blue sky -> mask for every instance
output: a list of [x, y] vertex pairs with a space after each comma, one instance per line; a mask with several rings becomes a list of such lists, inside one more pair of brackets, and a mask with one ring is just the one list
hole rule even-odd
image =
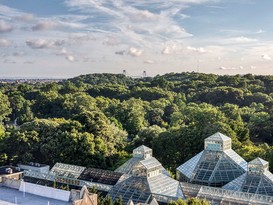
[[265, 0], [172, 0], [165, 1], [159, 0], [24, 0], [0, 0], [0, 77], [60, 77], [64, 78], [76, 76], [81, 74], [106, 72], [121, 73], [125, 69], [130, 75], [139, 75], [145, 70], [149, 76], [171, 72], [198, 71], [207, 73], [224, 74], [242, 74], [246, 73], [261, 74], [273, 74], [273, 1]]

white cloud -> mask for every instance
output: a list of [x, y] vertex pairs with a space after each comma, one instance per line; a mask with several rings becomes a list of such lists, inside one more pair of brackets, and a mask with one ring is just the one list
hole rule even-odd
[[147, 64], [155, 64], [155, 61], [153, 60], [146, 60], [142, 63]]
[[10, 40], [4, 39], [0, 39], [0, 47], [7, 47], [11, 46], [12, 42]]
[[26, 61], [22, 64], [34, 64], [34, 61]]
[[268, 54], [264, 54], [260, 57], [264, 60], [271, 60], [271, 58]]
[[33, 49], [39, 49], [50, 48], [63, 45], [64, 43], [64, 41], [62, 40], [54, 40], [40, 39], [36, 39], [34, 40], [28, 40], [27, 39], [26, 44]]
[[190, 17], [190, 16], [185, 14], [181, 14], [179, 15], [181, 19], [186, 19]]
[[56, 55], [67, 55], [68, 53], [67, 49], [66, 48], [62, 48], [61, 50], [56, 53]]
[[[170, 1], [167, 8], [161, 5], [166, 3], [159, 2], [154, 12], [155, 1], [153, 0], [149, 2], [145, 1], [132, 1], [128, 0], [112, 1], [110, 4], [108, 0], [66, 0], [66, 5], [73, 9], [82, 10], [85, 14], [88, 12], [93, 16], [94, 20], [89, 26], [91, 31], [109, 34], [115, 34], [119, 37], [118, 44], [123, 44], [132, 45], [136, 47], [152, 47], [156, 45], [159, 45], [169, 40], [180, 41], [187, 37], [192, 36], [174, 18], [185, 4], [207, 2], [205, 1]], [[110, 41], [104, 41], [104, 45], [113, 45], [112, 42], [116, 45], [117, 43], [112, 41], [113, 39], [108, 40]], [[97, 26], [95, 22], [97, 17], [99, 20], [103, 15], [103, 21]], [[120, 43], [120, 39], [122, 39]]]
[[173, 49], [169, 46], [164, 47], [166, 48], [162, 48], [164, 49], [160, 52], [163, 54], [169, 54], [173, 52]]
[[32, 27], [33, 32], [34, 31], [38, 31], [51, 30], [56, 28], [56, 26], [57, 28], [59, 24], [57, 22], [49, 21], [43, 21], [36, 24], [36, 25]]
[[[191, 38], [191, 34], [184, 28], [184, 18], [192, 18], [184, 14], [184, 9], [191, 6], [190, 4], [197, 4], [215, 1], [213, 0], [170, 0], [166, 1], [158, 0], [120, 0], [116, 1], [102, 0], [64, 0], [69, 7], [68, 11], [69, 15], [65, 15], [63, 10], [60, 15], [47, 15], [43, 12], [43, 16], [29, 14], [25, 14], [19, 11], [9, 11], [9, 14], [5, 13], [4, 21], [12, 26], [15, 31], [8, 34], [8, 38], [13, 44], [7, 49], [5, 58], [20, 60], [21, 63], [30, 59], [36, 59], [35, 64], [39, 65], [41, 61], [35, 57], [43, 57], [43, 62], [55, 62], [60, 68], [65, 61], [80, 63], [89, 62], [95, 65], [91, 67], [111, 67], [110, 72], [117, 72], [121, 65], [130, 69], [138, 69], [145, 64], [156, 74], [157, 72], [186, 71], [200, 66], [202, 72], [212, 72], [225, 73], [219, 70], [219, 66], [224, 65], [221, 69], [228, 73], [243, 72], [252, 65], [259, 64], [259, 72], [267, 66], [270, 61], [261, 63], [261, 53], [272, 57], [273, 46], [268, 47], [269, 42], [261, 39], [265, 36], [256, 34], [264, 32], [256, 30], [231, 33], [215, 32], [212, 37], [201, 35]], [[15, 58], [17, 50], [26, 53], [22, 56]], [[244, 64], [245, 70], [240, 71], [240, 64]], [[77, 73], [87, 71], [81, 65], [81, 70]], [[49, 49], [39, 53], [37, 49]], [[193, 21], [201, 20], [193, 16]], [[189, 15], [197, 15], [194, 12]], [[64, 39], [63, 41], [55, 39]], [[2, 14], [0, 5], [0, 13]]]
[[21, 56], [22, 56], [26, 53], [23, 52], [17, 51], [12, 54], [12, 55], [16, 57]]
[[127, 54], [133, 57], [137, 57], [141, 55], [143, 51], [144, 50], [142, 50], [138, 48], [132, 47], [128, 50]]
[[120, 56], [128, 55], [134, 57], [138, 57], [142, 55], [143, 51], [142, 49], [133, 47], [131, 47], [127, 50], [120, 50], [115, 52], [116, 55], [122, 55]]
[[31, 14], [25, 13], [27, 14], [23, 14], [19, 16], [17, 16], [14, 18], [25, 22], [30, 22], [35, 20], [35, 16], [32, 14]]
[[75, 62], [76, 60], [75, 56], [71, 55], [68, 55], [65, 57], [67, 61], [68, 60], [70, 62]]
[[162, 17], [159, 15], [157, 15], [152, 13], [147, 10], [137, 10], [134, 12], [128, 14], [130, 14], [130, 18], [135, 21], [144, 21], [159, 20], [158, 18]]
[[260, 29], [255, 33], [257, 34], [261, 34], [267, 32], [265, 31], [266, 30]]
[[[62, 48], [61, 50], [56, 53], [54, 53], [58, 56], [64, 56], [66, 60], [70, 62], [74, 62], [77, 61], [76, 55], [72, 52], [68, 51], [66, 48]], [[82, 57], [84, 62], [87, 62], [89, 60], [88, 57]]]
[[13, 28], [10, 24], [3, 20], [0, 20], [0, 33], [9, 32], [10, 32], [14, 29]]
[[8, 59], [4, 59], [3, 62], [3, 63], [8, 64], [16, 64], [16, 61]]
[[177, 45], [173, 43], [168, 43], [163, 49], [161, 52], [161, 54], [167, 55], [170, 54], [174, 53], [177, 49]]
[[40, 31], [53, 30], [60, 29], [58, 30], [71, 29], [76, 30], [80, 29], [84, 29], [88, 26], [84, 23], [79, 22], [82, 21], [83, 21], [88, 17], [80, 15], [79, 16], [75, 15], [63, 15], [61, 16], [56, 16], [45, 18], [40, 18], [36, 17], [36, 20], [38, 20], [34, 26], [32, 26], [32, 30], [35, 31]]
[[112, 46], [116, 46], [121, 44], [121, 40], [119, 38], [110, 36], [104, 41], [103, 42], [104, 45]]
[[241, 36], [239, 37], [235, 37], [224, 40], [223, 43], [232, 44], [243, 44], [254, 43], [258, 41], [257, 39], [245, 37], [246, 36]]
[[139, 1], [131, 0], [127, 0], [127, 2], [134, 5], [135, 6], [143, 6], [143, 5], [151, 7], [155, 7], [155, 6], [163, 8], [168, 8], [174, 5], [177, 5], [177, 7], [185, 7], [190, 4], [199, 4], [209, 2], [215, 2], [218, 0], [171, 0], [167, 1], [157, 0], [149, 0], [151, 1], [143, 0], [137, 0]]
[[225, 67], [223, 66], [218, 69], [223, 70], [239, 70], [242, 69], [240, 70], [245, 69], [241, 66], [237, 67]]
[[20, 15], [24, 14], [24, 13], [12, 8], [5, 6], [1, 4], [0, 5], [0, 14], [2, 15], [1, 17], [5, 18], [10, 19], [10, 17], [20, 16]]
[[202, 47], [197, 48], [189, 46], [186, 48], [190, 51], [196, 52], [199, 53], [206, 53], [209, 52]]
[[60, 21], [59, 23], [59, 27], [61, 28], [65, 28], [74, 29], [74, 30], [87, 28], [87, 25], [82, 23], [74, 22], [68, 22]]
[[78, 33], [73, 33], [69, 34], [68, 40], [67, 40], [70, 45], [75, 45], [80, 46], [78, 45], [84, 44], [84, 45], [88, 43], [90, 41], [95, 41], [96, 39], [96, 38], [93, 34], [89, 33], [84, 33], [80, 32]]

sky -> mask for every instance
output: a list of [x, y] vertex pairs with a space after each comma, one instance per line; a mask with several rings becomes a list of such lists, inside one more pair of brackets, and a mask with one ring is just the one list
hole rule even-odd
[[124, 69], [129, 76], [141, 76], [144, 70], [150, 76], [173, 72], [178, 73], [188, 71], [219, 74], [243, 74], [250, 73], [268, 75], [273, 75], [273, 1], [268, 0], [153, 0], [0, 0], [0, 78], [16, 78], [20, 77], [37, 78], [68, 78], [84, 74], [95, 73], [122, 73]]

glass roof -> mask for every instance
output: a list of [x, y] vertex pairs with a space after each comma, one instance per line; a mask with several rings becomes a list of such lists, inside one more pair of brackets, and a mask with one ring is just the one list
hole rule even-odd
[[256, 194], [261, 194], [271, 196], [273, 196], [273, 174], [268, 171], [267, 171], [263, 174], [258, 174], [246, 173], [229, 183], [224, 186], [223, 188], [229, 190], [239, 191]]
[[120, 178], [123, 174], [121, 173], [105, 170], [92, 168], [91, 168], [86, 168], [81, 174], [78, 178], [78, 179], [88, 181], [104, 184], [113, 185], [117, 183]]
[[231, 138], [219, 132], [216, 133], [205, 139], [205, 141], [209, 140], [210, 141], [231, 141]]
[[133, 152], [139, 152], [143, 153], [148, 152], [152, 152], [152, 149], [144, 145], [142, 145], [138, 147], [133, 150]]
[[119, 196], [122, 196], [124, 204], [131, 200], [135, 203], [146, 203], [149, 199], [151, 194], [161, 195], [172, 199], [185, 198], [183, 194], [182, 188], [180, 182], [169, 177], [164, 174], [160, 174], [151, 178], [136, 176], [131, 176], [115, 185], [109, 193], [113, 200], [117, 200]]
[[[164, 168], [158, 160], [150, 155], [146, 159], [145, 157], [141, 158], [137, 155], [134, 155], [132, 158], [115, 170], [116, 171], [132, 175], [134, 175], [122, 181], [120, 180], [112, 189], [109, 193], [114, 200], [121, 195], [125, 197], [124, 201], [126, 204], [128, 200], [135, 197], [134, 203], [140, 202], [145, 203], [145, 200], [139, 200], [136, 198], [140, 197], [142, 199], [139, 193], [150, 194], [155, 194], [159, 196], [163, 196], [168, 199], [173, 198], [184, 198], [181, 186], [179, 182], [171, 178], [168, 172]], [[135, 149], [145, 150], [152, 153], [151, 149], [144, 146], [141, 146]], [[132, 190], [136, 188], [135, 192]]]
[[146, 203], [149, 199], [151, 195], [151, 192], [149, 187], [148, 182], [146, 177], [138, 177], [132, 176], [127, 179], [115, 185], [109, 193], [109, 194], [113, 200], [114, 201], [118, 199], [121, 195], [123, 202], [125, 204], [130, 200], [132, 200], [135, 204], [138, 203]]
[[165, 169], [163, 168], [161, 164], [156, 158], [152, 157], [152, 149], [149, 148], [145, 146], [141, 146], [135, 149], [134, 148], [134, 153], [135, 153], [139, 151], [142, 152], [146, 151], [150, 153], [149, 154], [142, 157], [138, 157], [140, 156], [134, 154], [133, 157], [126, 162], [115, 170], [116, 172], [120, 172], [120, 173], [136, 175], [136, 173], [140, 173], [138, 171], [140, 167], [140, 166], [147, 170], [156, 169], [160, 170], [165, 173], [166, 173]]
[[236, 152], [231, 149], [231, 138], [228, 137], [218, 132], [205, 139], [205, 149], [201, 152], [177, 168], [177, 176], [181, 181], [185, 181], [199, 184], [203, 185], [216, 186], [222, 186], [227, 183], [238, 177], [247, 171], [247, 162], [240, 156]]
[[233, 150], [231, 149], [227, 150], [224, 151], [227, 156], [235, 162], [246, 171], [247, 171], [247, 162], [239, 155]]
[[153, 157], [145, 160], [141, 160], [140, 163], [147, 169], [151, 169], [157, 167], [162, 167], [161, 163], [155, 158]]
[[191, 178], [192, 175], [194, 170], [198, 163], [200, 159], [203, 154], [204, 151], [201, 152], [189, 160], [187, 161], [183, 164], [178, 167], [177, 170], [187, 177], [187, 178]]
[[247, 164], [259, 165], [262, 166], [268, 165], [268, 162], [258, 157], [259, 158], [256, 158]]
[[159, 175], [154, 177], [148, 178], [148, 182], [152, 193], [154, 194], [158, 194], [168, 196], [179, 198], [185, 198], [183, 194], [181, 186], [179, 182], [163, 174], [159, 174]]
[[266, 171], [265, 173], [264, 171], [264, 174], [269, 180], [273, 182], [273, 175], [270, 171]]
[[134, 157], [130, 159], [122, 165], [115, 170], [115, 172], [118, 172], [126, 174], [132, 174], [135, 167], [136, 166], [138, 165], [141, 160], [142, 159]]
[[201, 187], [198, 192], [197, 197], [198, 198], [204, 198], [206, 199], [213, 204], [226, 204], [235, 205], [242, 204], [247, 205], [245, 204], [260, 205], [272, 205], [273, 199], [273, 197], [267, 195], [261, 194], [256, 194], [243, 192], [241, 191], [227, 190], [220, 188], [211, 187], [205, 186], [201, 186]]
[[229, 190], [240, 191], [240, 190], [242, 186], [247, 173], [244, 173], [244, 174], [239, 177], [238, 177], [224, 186], [222, 187], [225, 189]]
[[55, 175], [69, 178], [73, 178], [77, 179], [85, 169], [85, 167], [73, 165], [60, 163], [56, 163], [51, 169], [49, 174], [51, 175]]
[[[213, 186], [222, 186], [227, 183], [238, 177], [244, 173], [245, 173], [246, 163], [244, 163], [240, 160], [244, 160], [234, 151], [230, 152], [217, 152], [205, 150], [200, 153], [190, 160], [180, 166], [177, 170], [179, 172], [187, 178], [189, 182], [206, 185]], [[245, 165], [242, 168], [241, 164]]]

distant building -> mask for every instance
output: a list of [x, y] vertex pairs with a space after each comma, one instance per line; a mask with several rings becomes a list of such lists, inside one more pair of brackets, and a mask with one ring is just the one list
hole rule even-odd
[[23, 171], [18, 167], [10, 166], [4, 166], [0, 167], [0, 179], [1, 181], [1, 177], [11, 178], [16, 179], [20, 179], [22, 175]]
[[273, 174], [268, 170], [269, 166], [268, 162], [260, 158], [257, 158], [248, 163], [248, 168], [247, 173], [246, 173], [227, 184], [222, 188], [229, 190], [240, 191], [249, 193], [260, 194], [266, 195], [273, 196]]
[[31, 163], [22, 164], [18, 164], [18, 167], [23, 170], [26, 170], [35, 172], [44, 173], [48, 173], [50, 168], [49, 165], [48, 165], [37, 163], [29, 162]]
[[23, 171], [18, 167], [10, 166], [2, 166], [4, 167], [0, 167], [0, 185], [12, 188], [19, 188], [20, 184], [20, 179], [21, 179], [23, 175]]
[[228, 137], [218, 132], [213, 135], [205, 139], [204, 146], [204, 150], [177, 168], [176, 176], [178, 180], [191, 183], [210, 186], [220, 187], [224, 185], [245, 173], [247, 170], [247, 162], [234, 151], [232, 150], [231, 145], [231, 138]]

